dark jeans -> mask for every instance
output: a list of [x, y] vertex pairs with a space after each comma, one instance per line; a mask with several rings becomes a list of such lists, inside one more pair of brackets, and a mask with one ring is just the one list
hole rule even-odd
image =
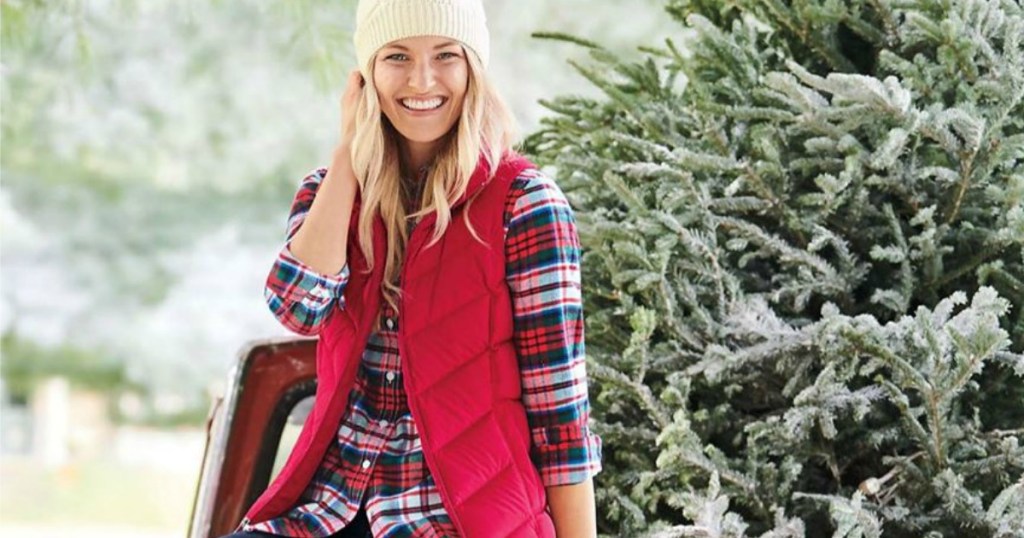
[[[345, 528], [331, 536], [331, 538], [372, 538], [369, 524], [364, 510], [360, 510], [354, 520]], [[262, 538], [276, 536], [272, 534], [256, 531], [258, 532], [238, 532], [221, 537], [223, 538]]]

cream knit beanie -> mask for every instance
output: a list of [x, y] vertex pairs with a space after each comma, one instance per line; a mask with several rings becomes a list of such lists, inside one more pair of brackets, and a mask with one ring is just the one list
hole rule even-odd
[[369, 63], [377, 51], [387, 43], [400, 39], [419, 36], [440, 36], [458, 40], [474, 51], [486, 69], [489, 57], [489, 35], [486, 25], [486, 17], [481, 0], [360, 0], [357, 8], [354, 41], [359, 69], [367, 77]]

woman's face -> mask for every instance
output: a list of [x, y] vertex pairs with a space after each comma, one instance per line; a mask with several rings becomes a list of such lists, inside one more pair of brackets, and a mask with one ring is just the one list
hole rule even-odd
[[430, 36], [420, 36], [393, 41], [378, 51], [375, 61], [373, 78], [383, 112], [413, 150], [431, 149], [446, 135], [459, 119], [468, 85], [469, 69], [465, 51], [460, 43], [449, 38]]

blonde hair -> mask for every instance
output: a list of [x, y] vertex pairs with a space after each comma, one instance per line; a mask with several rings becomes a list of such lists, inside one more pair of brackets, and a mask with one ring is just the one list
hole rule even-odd
[[[376, 58], [371, 59], [357, 110], [352, 155], [353, 168], [361, 190], [361, 204], [357, 230], [358, 243], [367, 262], [367, 272], [372, 271], [375, 264], [372, 245], [373, 220], [379, 211], [387, 233], [387, 248], [381, 292], [385, 300], [397, 311], [401, 292], [398, 280], [408, 240], [406, 222], [436, 211], [437, 217], [433, 235], [425, 248], [432, 246], [442, 237], [451, 220], [451, 207], [464, 193], [481, 156], [487, 161], [490, 171], [488, 181], [492, 178], [504, 153], [512, 148], [516, 139], [516, 126], [514, 118], [488, 77], [475, 53], [463, 46], [469, 69], [468, 85], [459, 119], [442, 143], [427, 177], [420, 199], [414, 206], [421, 208], [407, 216], [402, 198], [399, 133], [385, 120], [373, 80]], [[468, 213], [475, 196], [466, 201], [463, 211], [464, 220], [474, 238], [483, 243], [468, 220]], [[375, 328], [380, 321], [376, 315]]]

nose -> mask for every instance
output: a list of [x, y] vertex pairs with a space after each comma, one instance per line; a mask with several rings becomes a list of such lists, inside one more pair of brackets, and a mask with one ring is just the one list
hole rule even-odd
[[434, 68], [427, 60], [426, 62], [417, 62], [414, 66], [409, 77], [409, 86], [418, 92], [422, 93], [433, 87], [435, 75]]

